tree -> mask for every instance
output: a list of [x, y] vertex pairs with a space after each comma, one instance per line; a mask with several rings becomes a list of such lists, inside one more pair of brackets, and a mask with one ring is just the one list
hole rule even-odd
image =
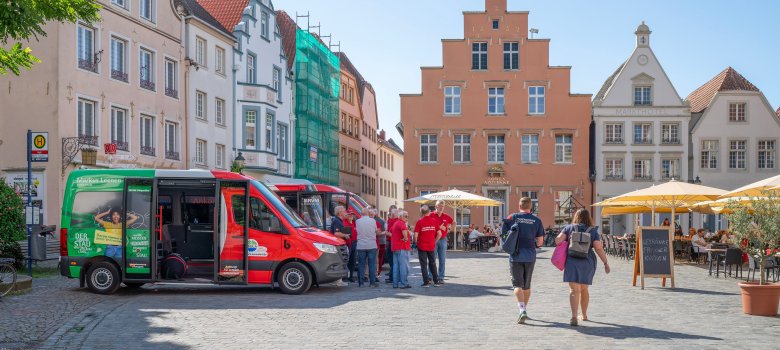
[[46, 36], [43, 26], [49, 21], [66, 22], [74, 23], [80, 20], [90, 24], [99, 20], [100, 5], [94, 0], [0, 0], [0, 36], [3, 46], [7, 45], [9, 40], [16, 41], [10, 48], [0, 47], [0, 75], [7, 75], [9, 71], [19, 76], [21, 68], [30, 69], [33, 64], [40, 62], [29, 47], [24, 47], [20, 41], [27, 41], [33, 37], [36, 41], [42, 36]]
[[765, 196], [752, 198], [748, 204], [735, 201], [727, 206], [733, 211], [728, 217], [731, 231], [750, 255], [756, 259], [759, 265], [760, 281], [762, 285], [767, 283], [764, 271], [766, 261], [780, 249], [780, 198], [777, 193], [767, 192]]
[[18, 194], [7, 184], [3, 178], [0, 178], [0, 257], [11, 257], [16, 259], [17, 267], [21, 267], [23, 260], [20, 248], [16, 241], [23, 240], [26, 238], [24, 217], [22, 200]]

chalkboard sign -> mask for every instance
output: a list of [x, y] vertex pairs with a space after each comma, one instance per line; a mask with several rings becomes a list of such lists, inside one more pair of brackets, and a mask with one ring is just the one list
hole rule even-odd
[[665, 226], [661, 227], [638, 227], [636, 236], [637, 244], [635, 259], [634, 285], [636, 285], [636, 276], [640, 274], [642, 290], [644, 287], [644, 278], [648, 277], [663, 278], [663, 286], [667, 277], [671, 277], [671, 287], [674, 288], [674, 259], [672, 246], [673, 238], [673, 231], [671, 227]]

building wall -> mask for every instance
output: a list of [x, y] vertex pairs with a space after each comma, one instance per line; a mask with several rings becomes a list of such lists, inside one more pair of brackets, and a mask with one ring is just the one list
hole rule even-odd
[[[233, 32], [239, 44], [234, 52], [236, 95], [235, 153], [234, 158], [240, 151], [245, 159], [245, 173], [266, 181], [277, 182], [291, 177], [293, 173], [292, 165], [294, 149], [293, 138], [295, 127], [292, 123], [293, 83], [288, 77], [287, 60], [282, 51], [282, 38], [276, 23], [276, 13], [270, 0], [250, 0], [248, 7], [252, 10], [245, 10], [242, 19]], [[254, 136], [255, 146], [251, 145], [247, 137], [252, 129], [251, 124], [247, 126], [247, 117], [251, 114], [255, 115]], [[268, 33], [263, 36], [262, 17], [265, 13], [268, 17]], [[280, 90], [274, 87], [274, 71], [279, 72]], [[278, 139], [283, 136], [278, 134], [281, 129], [287, 141], [280, 146]], [[253, 61], [254, 75], [250, 74], [247, 66]]]
[[378, 193], [378, 163], [377, 152], [378, 148], [377, 137], [378, 117], [377, 110], [376, 97], [372, 87], [366, 83], [361, 101], [361, 109], [363, 117], [363, 121], [361, 133], [361, 188], [362, 186], [361, 196], [370, 204], [374, 206], [378, 205], [377, 197]]
[[[615, 196], [670, 180], [672, 178], [663, 176], [661, 161], [666, 160], [677, 160], [678, 170], [674, 179], [684, 181], [691, 179], [688, 173], [688, 134], [690, 118], [690, 108], [680, 97], [650, 46], [650, 33], [639, 33], [639, 27], [636, 33], [637, 45], [629, 57], [613, 77], [609, 77], [602, 90], [606, 90], [603, 96], [597, 96], [593, 103], [593, 117], [595, 124], [595, 176], [596, 202]], [[634, 215], [623, 215], [601, 218], [601, 207], [593, 207], [594, 215], [604, 231], [619, 234], [635, 231]], [[651, 143], [647, 144], [636, 143], [634, 139], [634, 126], [638, 123], [652, 123]], [[634, 86], [650, 86], [652, 105], [634, 106]], [[651, 173], [649, 178], [636, 177], [634, 173], [634, 160], [651, 159]], [[678, 129], [678, 142], [662, 142], [662, 125], [667, 123], [676, 124]], [[608, 124], [622, 124], [622, 142], [607, 143], [606, 130]], [[606, 161], [623, 160], [622, 176], [618, 177], [606, 172]], [[681, 215], [681, 226], [687, 226], [687, 215]]]
[[404, 154], [394, 147], [390, 146], [388, 141], [382, 140], [382, 132], [380, 132], [380, 137], [377, 156], [378, 156], [378, 173], [377, 196], [378, 200], [377, 207], [382, 217], [386, 219], [388, 216], [390, 206], [394, 205], [401, 208], [404, 207], [404, 195], [403, 180], [404, 182], [403, 160]]
[[[187, 50], [186, 56], [194, 60], [195, 65], [187, 65], [185, 69], [187, 88], [187, 110], [188, 168], [229, 169], [233, 158], [233, 136], [234, 76], [232, 61], [234, 41], [232, 37], [207, 25], [198, 19], [191, 18], [187, 20], [186, 36]], [[202, 62], [198, 62], [199, 41], [205, 43]], [[205, 153], [201, 157], [197, 149], [199, 141], [205, 144]], [[218, 66], [217, 53], [220, 48], [222, 53], [223, 64]], [[199, 102], [198, 95], [205, 96], [205, 103]], [[218, 112], [218, 100], [222, 102]], [[222, 118], [217, 118], [219, 112]]]
[[363, 120], [360, 97], [358, 93], [356, 77], [342, 66], [341, 73], [341, 81], [339, 107], [339, 187], [350, 192], [358, 194], [362, 194], [361, 181], [362, 166], [361, 161], [361, 135]]
[[[25, 166], [25, 133], [27, 129], [49, 132], [50, 162], [34, 164], [44, 182], [45, 193], [44, 216], [47, 223], [59, 224], [63, 185], [72, 164], [62, 172], [63, 151], [61, 146], [64, 138], [77, 137], [79, 98], [94, 102], [97, 167], [114, 167], [183, 168], [186, 151], [184, 145], [183, 131], [186, 125], [183, 102], [180, 98], [167, 96], [165, 92], [164, 64], [166, 57], [176, 62], [176, 89], [181, 89], [183, 51], [181, 43], [181, 22], [170, 1], [155, 1], [153, 23], [140, 18], [138, 4], [132, 3], [127, 10], [107, 1], [99, 1], [103, 8], [100, 12], [101, 21], [89, 27], [94, 31], [94, 52], [98, 54], [97, 73], [79, 67], [77, 56], [77, 24], [50, 23], [46, 25], [47, 36], [28, 44], [43, 62], [31, 71], [23, 71], [21, 77], [6, 76], [11, 88], [2, 98], [4, 127], [2, 132], [3, 148], [0, 164], [3, 174], [16, 173]], [[118, 150], [119, 157], [106, 155], [103, 151], [103, 144], [111, 142], [111, 123], [112, 107], [126, 110], [127, 150]], [[111, 65], [111, 36], [126, 40], [126, 60], [127, 82], [112, 78]], [[141, 46], [154, 53], [152, 79], [155, 85], [153, 90], [142, 88], [140, 83], [139, 52]], [[154, 117], [154, 155], [141, 154], [140, 129], [142, 115]], [[179, 136], [175, 146], [180, 158], [166, 157], [164, 127], [166, 122], [173, 123]], [[81, 165], [81, 156], [79, 151], [73, 160], [75, 166]]]
[[[489, 213], [489, 209], [473, 208], [470, 221], [478, 224], [499, 222], [500, 217], [515, 211], [523, 191], [536, 192], [538, 199], [538, 213], [546, 226], [554, 226], [556, 205], [567, 205], [573, 198], [573, 206], [589, 206], [591, 199], [591, 187], [588, 174], [589, 151], [590, 95], [574, 95], [570, 93], [570, 67], [549, 67], [549, 39], [528, 39], [528, 12], [506, 12], [506, 1], [486, 0], [487, 12], [464, 12], [464, 39], [443, 40], [443, 67], [422, 67], [421, 94], [401, 95], [401, 120], [404, 130], [404, 172], [411, 182], [410, 196], [418, 196], [424, 191], [438, 191], [455, 188], [494, 197], [503, 202], [504, 206]], [[538, 135], [539, 163], [525, 165], [521, 156], [521, 138], [523, 134]], [[444, 86], [461, 87], [461, 114], [449, 115], [444, 113]], [[420, 137], [425, 134], [435, 135], [438, 140], [437, 162], [421, 163]], [[471, 162], [454, 163], [454, 136], [458, 134], [470, 135]], [[488, 113], [488, 88], [504, 88], [506, 113], [493, 116]], [[519, 70], [503, 70], [503, 42], [519, 42]], [[488, 67], [486, 71], [472, 69], [472, 42], [488, 42]], [[545, 90], [545, 114], [529, 114], [529, 86], [543, 86]], [[489, 136], [503, 136], [505, 141], [505, 158], [503, 162], [488, 162], [488, 140]], [[556, 136], [571, 136], [571, 163], [555, 162]], [[414, 218], [418, 215], [416, 206], [407, 204]], [[492, 19], [499, 19], [499, 29], [492, 30]], [[558, 216], [558, 223], [563, 223], [570, 212]], [[563, 195], [570, 190], [570, 195], [555, 201], [555, 195]]]
[[[692, 175], [699, 176], [703, 185], [730, 190], [776, 175], [780, 172], [776, 150], [774, 156], [774, 167], [770, 169], [758, 169], [758, 140], [770, 140], [775, 141], [775, 150], [780, 142], [780, 121], [766, 100], [762, 93], [745, 91], [723, 91], [716, 94], [712, 102], [693, 129], [691, 137], [692, 147]], [[746, 140], [746, 169], [729, 169], [729, 142], [737, 140]], [[718, 163], [716, 169], [706, 169], [701, 167], [702, 149], [703, 140], [717, 140], [719, 145], [718, 150]], [[728, 105], [733, 102], [741, 102], [747, 104], [746, 122], [729, 122]]]

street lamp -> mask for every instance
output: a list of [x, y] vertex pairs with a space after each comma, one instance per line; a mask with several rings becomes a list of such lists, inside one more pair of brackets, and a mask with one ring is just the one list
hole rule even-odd
[[406, 199], [410, 198], [409, 197], [409, 192], [411, 185], [410, 179], [408, 178], [406, 178], [404, 182], [404, 188], [406, 196]]
[[241, 174], [245, 164], [245, 159], [242, 154], [243, 153], [239, 151], [237, 157], [234, 159], [239, 170], [238, 172]]
[[[693, 179], [689, 179], [688, 182], [692, 184], [701, 184], [702, 182], [699, 176], [697, 176]], [[689, 229], [693, 227], [693, 215], [691, 211], [689, 211]]]

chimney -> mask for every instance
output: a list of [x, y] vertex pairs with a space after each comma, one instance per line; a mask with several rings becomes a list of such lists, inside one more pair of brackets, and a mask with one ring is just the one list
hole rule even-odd
[[507, 10], [507, 0], [485, 0], [485, 11], [489, 13], [498, 13], [502, 14], [506, 12]]
[[379, 134], [379, 138], [384, 141], [386, 136], [386, 134], [383, 128], [382, 130], [380, 130]]

